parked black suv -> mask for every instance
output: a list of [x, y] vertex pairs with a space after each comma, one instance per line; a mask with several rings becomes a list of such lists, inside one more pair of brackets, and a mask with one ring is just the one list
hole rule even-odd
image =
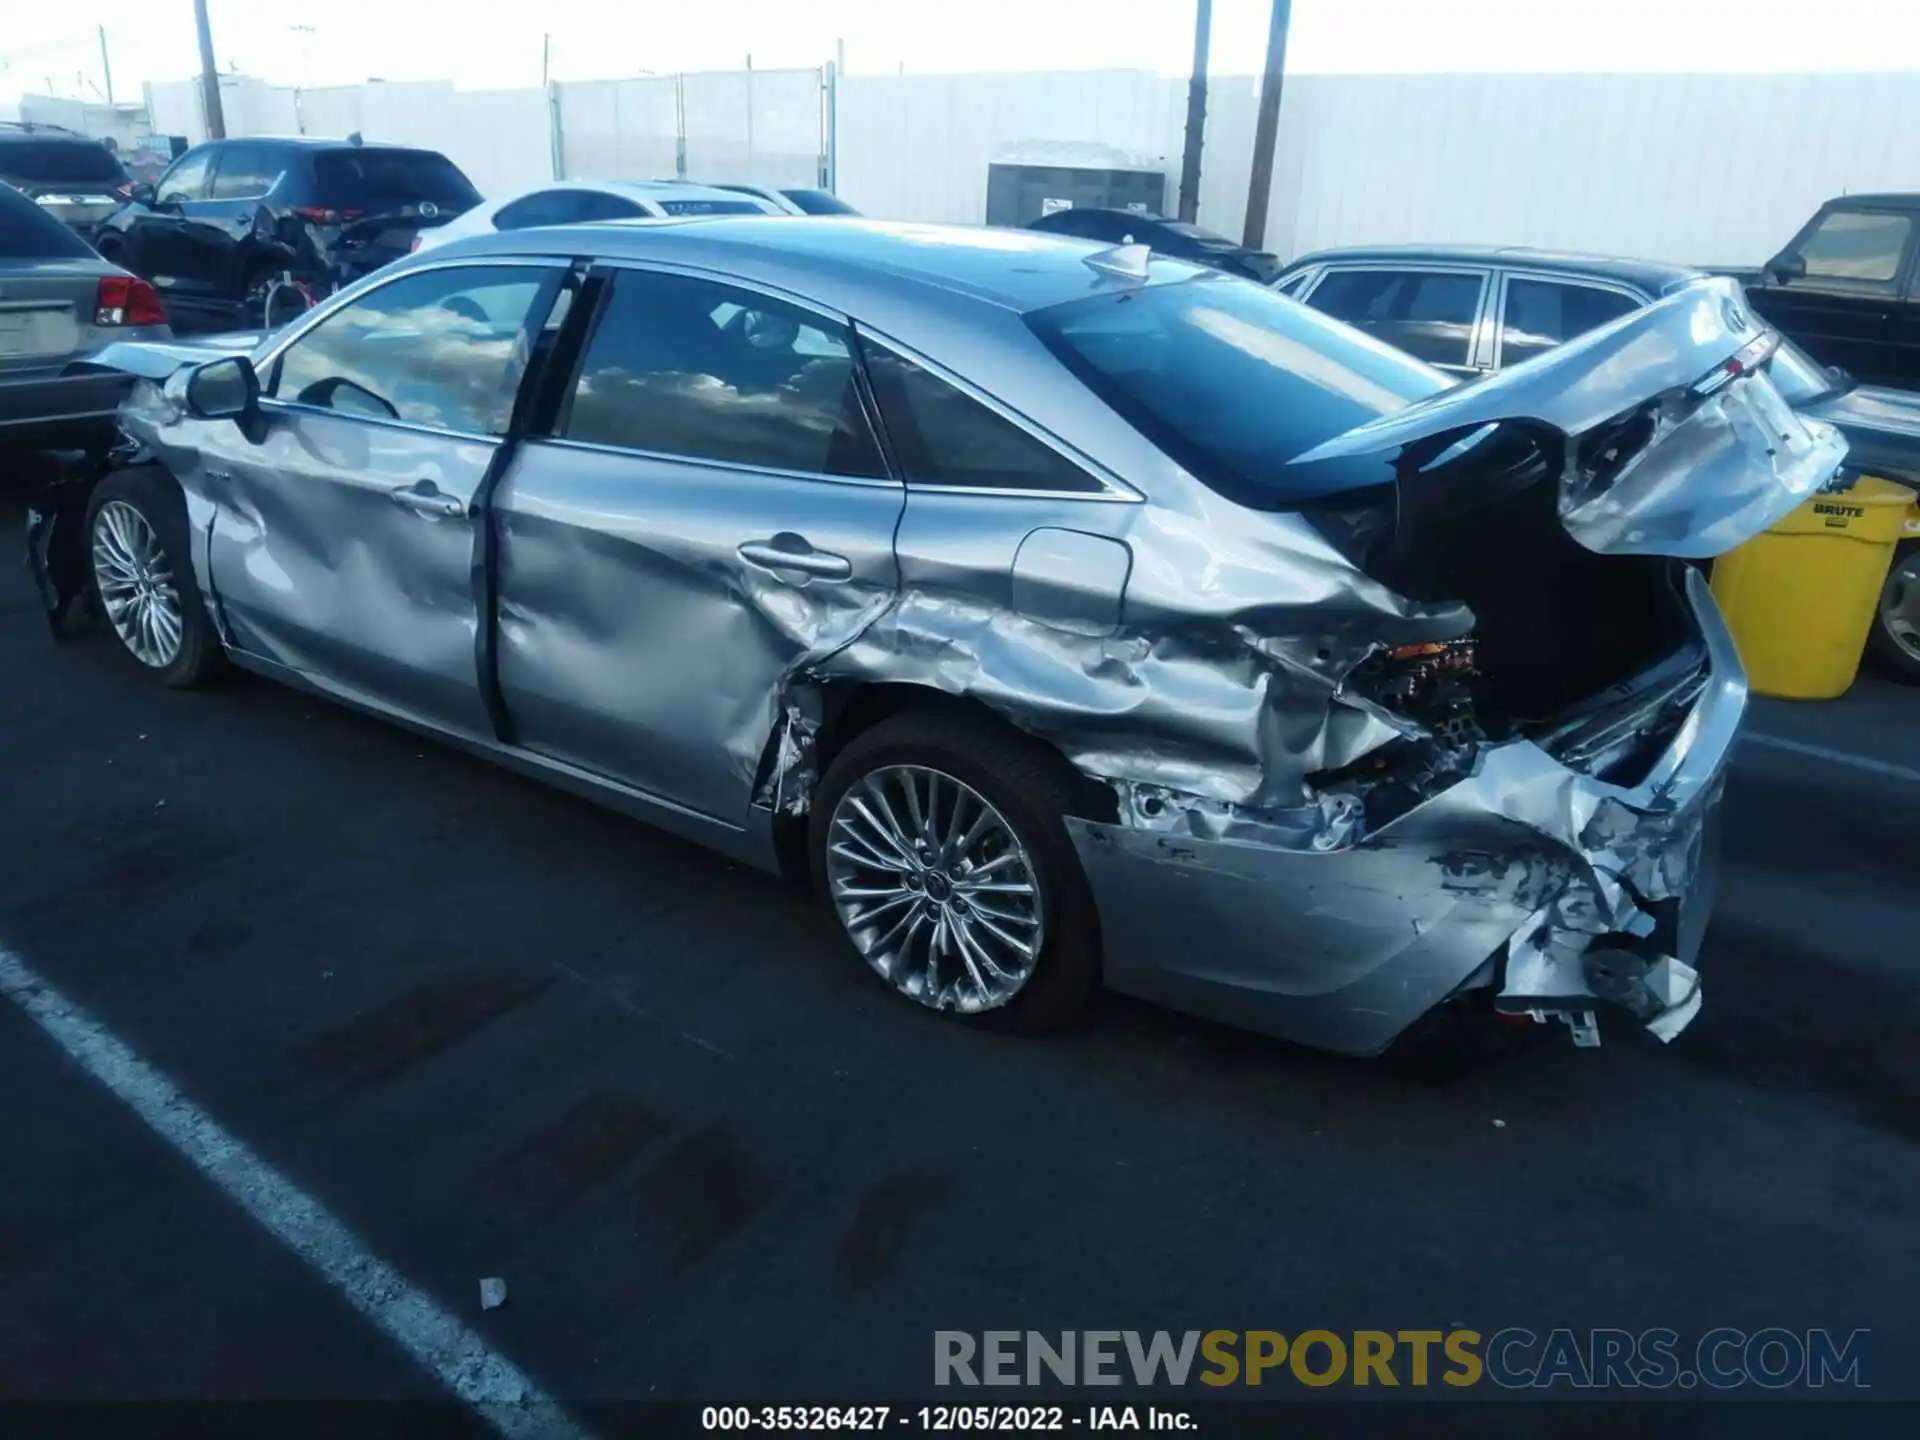
[[0, 180], [32, 198], [44, 211], [91, 239], [102, 223], [124, 204], [133, 184], [116, 154], [99, 140], [61, 127], [31, 122], [0, 122]]
[[185, 152], [153, 186], [134, 186], [134, 201], [110, 219], [95, 242], [105, 257], [154, 282], [174, 326], [260, 327], [267, 295], [282, 274], [290, 274], [309, 299], [316, 299], [405, 254], [418, 231], [444, 224], [479, 202], [480, 196], [466, 176], [446, 157], [433, 151], [339, 140], [244, 138], [209, 142]]

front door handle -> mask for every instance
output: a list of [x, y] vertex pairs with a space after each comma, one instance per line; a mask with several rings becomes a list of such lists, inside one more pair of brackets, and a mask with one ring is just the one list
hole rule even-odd
[[803, 537], [785, 532], [769, 539], [741, 544], [737, 552], [745, 562], [772, 573], [795, 572], [830, 580], [845, 580], [851, 578], [854, 568], [846, 556], [814, 549]]
[[404, 508], [431, 516], [464, 517], [467, 513], [467, 503], [458, 497], [442, 493], [431, 480], [422, 480], [411, 486], [395, 488], [389, 492], [394, 502]]

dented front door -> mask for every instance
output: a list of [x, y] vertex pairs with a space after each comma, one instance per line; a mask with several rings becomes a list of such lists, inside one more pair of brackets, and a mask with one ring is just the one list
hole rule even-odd
[[267, 369], [260, 414], [250, 433], [229, 425], [205, 454], [206, 485], [218, 509], [209, 554], [212, 583], [237, 646], [348, 699], [463, 734], [492, 734], [478, 679], [477, 500], [505, 433], [527, 348], [521, 329], [554, 266], [456, 265], [419, 271], [365, 294], [300, 335]]

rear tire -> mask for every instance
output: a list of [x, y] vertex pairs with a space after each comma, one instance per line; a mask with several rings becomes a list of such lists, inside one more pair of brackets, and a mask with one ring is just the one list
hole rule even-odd
[[[929, 706], [889, 717], [853, 739], [830, 765], [816, 792], [808, 828], [813, 875], [855, 948], [888, 987], [922, 1005], [978, 1023], [1023, 1033], [1060, 1028], [1080, 1016], [1100, 983], [1100, 928], [1093, 897], [1063, 821], [1085, 805], [1077, 775], [1056, 752], [984, 716]], [[900, 823], [896, 831], [883, 818], [888, 810]]]
[[1868, 650], [1878, 669], [1891, 678], [1907, 685], [1920, 685], [1920, 540], [1904, 540], [1898, 547], [1869, 633]]
[[121, 651], [142, 674], [167, 688], [187, 688], [203, 683], [225, 669], [225, 655], [203, 603], [190, 561], [189, 532], [184, 501], [174, 481], [153, 466], [115, 472], [96, 485], [88, 505], [85, 530], [88, 570], [94, 596]]

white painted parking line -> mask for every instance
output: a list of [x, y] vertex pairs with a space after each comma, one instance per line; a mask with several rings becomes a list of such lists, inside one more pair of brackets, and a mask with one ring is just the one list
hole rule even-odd
[[20, 956], [0, 947], [0, 992], [174, 1149], [323, 1278], [355, 1308], [508, 1440], [584, 1436], [588, 1433], [514, 1365], [374, 1253], [347, 1226], [222, 1127], [89, 1014], [43, 979]]
[[1750, 731], [1742, 736], [1746, 742], [1858, 769], [1870, 773], [1914, 783], [1920, 783], [1920, 768], [1907, 767], [1826, 747]]

